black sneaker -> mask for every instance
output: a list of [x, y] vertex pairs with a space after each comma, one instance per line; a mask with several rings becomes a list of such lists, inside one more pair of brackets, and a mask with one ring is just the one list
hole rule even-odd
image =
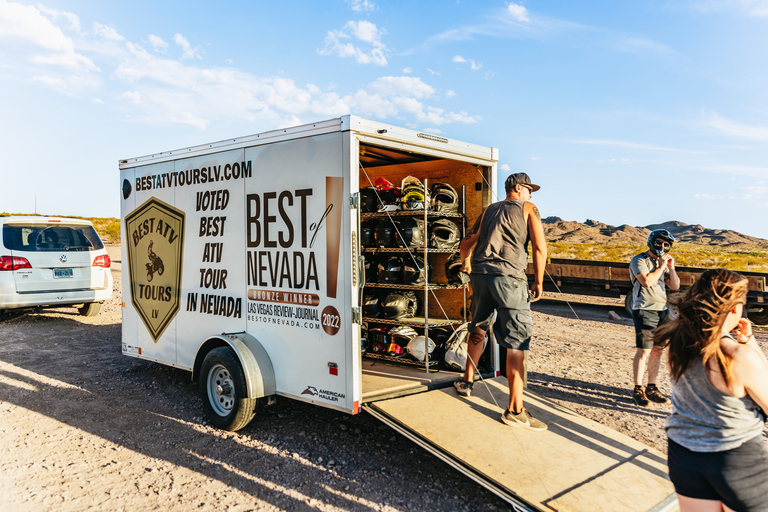
[[473, 386], [473, 383], [462, 380], [454, 381], [454, 385], [459, 395], [466, 397], [469, 397], [471, 394]]
[[645, 390], [645, 394], [647, 398], [651, 401], [658, 404], [665, 404], [669, 403], [669, 399], [663, 395], [655, 385], [648, 385]]
[[633, 391], [633, 399], [636, 404], [643, 407], [647, 407], [649, 405], [649, 401], [645, 393], [641, 387], [635, 387]]

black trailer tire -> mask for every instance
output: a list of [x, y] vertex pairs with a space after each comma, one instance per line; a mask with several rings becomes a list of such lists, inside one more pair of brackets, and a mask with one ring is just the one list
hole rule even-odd
[[101, 303], [97, 302], [93, 302], [91, 303], [85, 303], [82, 307], [78, 308], [80, 315], [88, 317], [96, 316], [99, 314], [101, 307]]
[[748, 317], [754, 324], [761, 325], [768, 325], [768, 308], [763, 307], [759, 310], [750, 312], [748, 313]]
[[625, 297], [625, 309], [630, 318], [633, 316], [633, 303], [632, 292], [630, 291]]
[[247, 390], [244, 372], [238, 359], [233, 350], [228, 347], [218, 347], [208, 353], [202, 364], [199, 383], [199, 389], [205, 413], [213, 425], [218, 428], [229, 431], [236, 431], [246, 426], [255, 417], [258, 398], [247, 398]]

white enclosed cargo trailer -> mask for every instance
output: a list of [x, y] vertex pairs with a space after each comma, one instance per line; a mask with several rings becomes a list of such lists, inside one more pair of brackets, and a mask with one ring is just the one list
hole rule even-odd
[[[123, 354], [186, 369], [199, 384], [205, 412], [215, 426], [232, 431], [243, 427], [253, 418], [260, 402], [278, 395], [356, 414], [365, 409], [522, 510], [566, 509], [583, 503], [586, 486], [621, 471], [622, 477], [642, 475], [645, 486], [636, 498], [621, 488], [626, 507], [609, 499], [611, 510], [668, 510], [672, 503], [661, 456], [631, 440], [582, 419], [562, 417], [561, 408], [539, 397], [526, 398], [543, 414], [557, 416], [568, 425], [535, 438], [548, 441], [508, 455], [509, 436], [527, 435], [498, 422], [507, 382], [499, 374], [498, 346], [491, 340], [479, 365], [488, 382], [487, 396], [464, 401], [449, 391], [460, 374], [427, 357], [420, 361], [400, 351], [387, 330], [395, 326], [410, 327], [429, 338], [465, 322], [467, 286], [449, 282], [444, 270], [447, 260], [459, 250], [430, 240], [432, 222], [449, 220], [460, 233], [495, 199], [497, 150], [349, 116], [336, 119], [121, 161], [122, 257], [128, 268], [123, 287]], [[407, 177], [415, 178], [427, 190], [435, 183], [448, 183], [459, 195], [458, 211], [411, 210], [364, 212], [361, 192], [382, 179], [398, 186]], [[428, 263], [428, 278], [421, 284], [365, 277], [365, 260], [386, 271], [419, 258]], [[569, 443], [571, 460], [580, 471], [549, 471], [549, 463], [533, 481], [519, 476], [520, 454], [551, 462], [561, 450], [557, 442]], [[390, 294], [414, 295], [407, 315], [384, 314], [365, 307], [375, 295], [385, 306]], [[373, 225], [407, 227], [394, 231], [394, 244], [370, 243]], [[468, 437], [456, 430], [463, 424], [487, 432], [478, 445], [467, 450]], [[599, 432], [600, 441], [584, 443], [565, 432]], [[596, 459], [594, 443], [602, 447]]]

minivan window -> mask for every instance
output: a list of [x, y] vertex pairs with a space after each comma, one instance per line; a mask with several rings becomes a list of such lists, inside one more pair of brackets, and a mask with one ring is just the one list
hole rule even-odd
[[62, 251], [83, 251], [98, 250], [103, 248], [103, 244], [92, 226], [73, 226], [57, 225], [53, 226], [10, 224], [4, 224], [2, 233], [4, 248], [14, 251], [37, 252]]

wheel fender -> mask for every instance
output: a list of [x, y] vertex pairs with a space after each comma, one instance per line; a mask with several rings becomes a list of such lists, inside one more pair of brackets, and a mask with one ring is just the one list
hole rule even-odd
[[254, 337], [245, 333], [223, 334], [222, 336], [235, 352], [241, 363], [246, 379], [248, 398], [257, 398], [274, 395], [276, 391], [275, 376], [271, 359], [261, 343]]

